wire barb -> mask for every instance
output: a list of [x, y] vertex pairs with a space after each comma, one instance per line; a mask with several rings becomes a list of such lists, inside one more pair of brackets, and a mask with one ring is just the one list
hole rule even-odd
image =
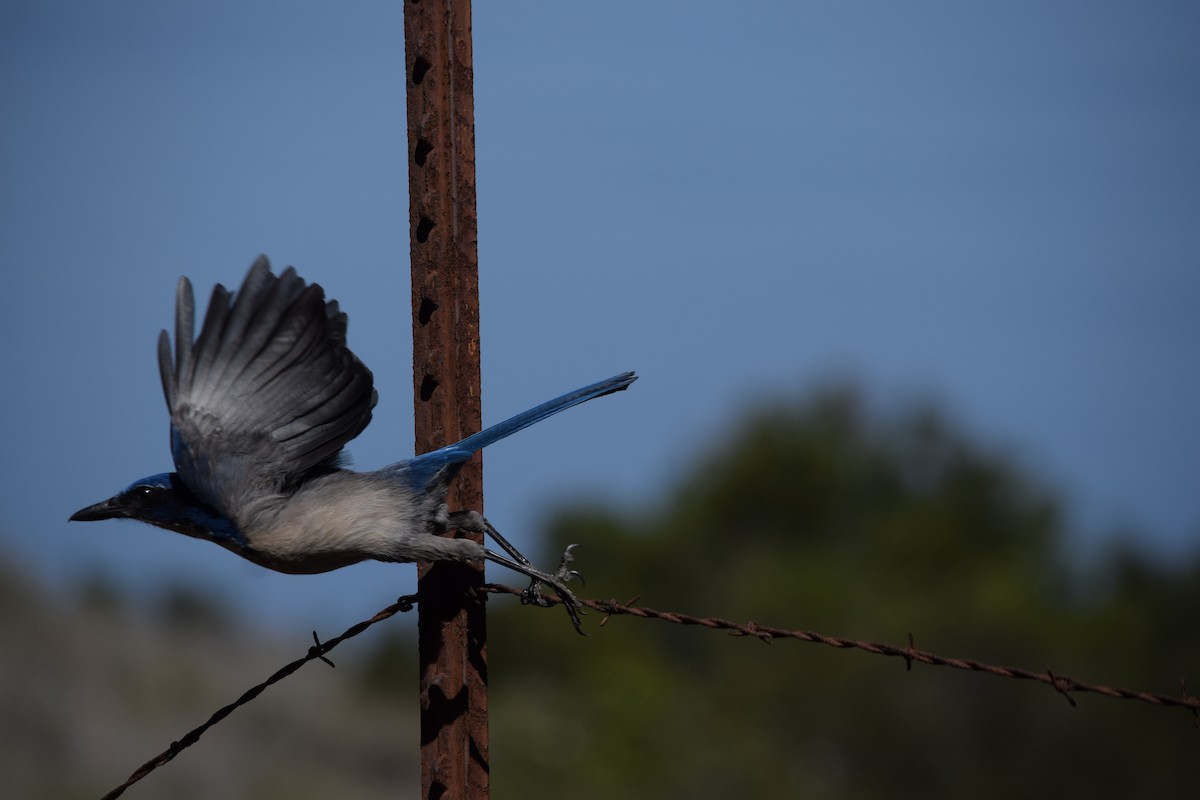
[[[630, 606], [640, 600], [641, 595], [635, 595], [623, 605]], [[602, 627], [607, 624], [607, 623], [610, 618], [611, 614], [607, 613], [601, 618], [599, 625]], [[609, 602], [617, 605], [617, 601], [614, 599]]]
[[1179, 681], [1181, 698], [1185, 703], [1190, 704], [1191, 711], [1193, 715], [1193, 726], [1200, 729], [1200, 704], [1195, 696], [1189, 694], [1187, 690], [1186, 677], [1181, 677]]
[[326, 647], [321, 642], [315, 629], [312, 633], [312, 637], [315, 644], [309, 650], [309, 655], [314, 656], [332, 668], [336, 668], [336, 666], [331, 660], [324, 656], [324, 652], [326, 652]]
[[1050, 683], [1055, 690], [1066, 698], [1071, 707], [1077, 707], [1076, 701], [1072, 698], [1068, 692], [1068, 683], [1075, 683], [1072, 681], [1061, 679], [1055, 676], [1052, 670], [1047, 668], [1046, 672]]

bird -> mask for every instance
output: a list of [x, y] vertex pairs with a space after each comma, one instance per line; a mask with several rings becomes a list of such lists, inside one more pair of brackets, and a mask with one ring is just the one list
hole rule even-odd
[[[176, 290], [174, 347], [166, 329], [158, 338], [158, 364], [170, 422], [170, 447], [176, 471], [143, 477], [108, 499], [74, 512], [70, 521], [132, 519], [217, 544], [262, 567], [289, 574], [323, 573], [366, 560], [390, 562], [442, 561], [499, 563], [532, 579], [522, 599], [542, 606], [552, 603], [539, 592], [542, 584], [554, 590], [580, 633], [579, 602], [565, 584], [580, 574], [570, 568], [573, 546], [567, 548], [555, 573], [541, 571], [510, 545], [478, 510], [449, 510], [446, 495], [455, 476], [476, 451], [575, 405], [628, 388], [637, 378], [629, 371], [555, 398], [457, 442], [374, 471], [349, 470], [343, 448], [369, 425], [377, 398], [372, 372], [347, 346], [348, 317], [317, 283], [308, 283], [290, 266], [275, 276], [265, 255], [258, 257], [235, 293], [218, 283], [213, 290], [199, 336], [194, 338], [194, 295], [189, 279], [181, 276]], [[444, 535], [455, 530], [487, 534], [502, 548], [503, 555], [474, 540]]]

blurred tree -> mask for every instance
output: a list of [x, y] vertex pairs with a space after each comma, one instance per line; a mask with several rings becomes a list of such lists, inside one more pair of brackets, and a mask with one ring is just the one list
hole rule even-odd
[[[758, 410], [724, 444], [698, 458], [659, 507], [628, 515], [596, 507], [563, 510], [553, 522], [549, 553], [577, 541], [590, 597], [640, 598], [644, 605], [904, 644], [909, 630], [924, 649], [1171, 692], [1200, 654], [1195, 622], [1200, 605], [1199, 568], [1166, 569], [1124, 550], [1103, 564], [1105, 591], [1094, 590], [1064, 563], [1064, 523], [1055, 495], [1002, 453], [973, 441], [928, 407], [874, 419], [854, 390], [834, 387], [802, 405], [779, 404]], [[791, 642], [772, 645], [652, 621], [590, 618], [588, 639], [564, 635], [561, 613], [539, 614], [495, 600], [490, 616], [493, 793], [496, 798], [518, 797], [537, 787], [568, 786], [573, 799], [628, 797], [722, 798], [747, 796], [858, 797], [1154, 796], [1191, 786], [1198, 740], [1187, 717], [1091, 696], [1078, 697], [1075, 710], [1048, 688], [919, 665], [906, 674], [903, 662]]]

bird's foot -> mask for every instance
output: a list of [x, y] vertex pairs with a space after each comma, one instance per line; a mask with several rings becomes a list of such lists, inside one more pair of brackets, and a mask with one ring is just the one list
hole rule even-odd
[[[485, 558], [530, 577], [532, 582], [519, 596], [522, 603], [546, 608], [555, 602], [542, 593], [542, 585], [550, 587], [566, 609], [577, 632], [583, 635], [580, 618], [582, 612], [580, 603], [565, 584], [574, 579], [584, 580], [578, 571], [569, 568], [574, 559], [571, 551], [577, 546], [573, 544], [565, 549], [557, 569], [554, 573], [543, 572], [535, 567], [509, 543], [482, 516], [476, 515], [484, 529], [506, 552], [507, 556], [485, 549]], [[475, 512], [460, 512], [464, 514]]]
[[576, 578], [583, 584], [583, 577], [581, 573], [568, 567], [574, 560], [571, 550], [578, 545], [572, 544], [565, 549], [558, 568], [553, 574], [539, 573], [532, 578], [530, 585], [520, 596], [522, 603], [546, 607], [552, 605], [552, 601], [542, 593], [542, 584], [551, 587], [567, 611], [577, 632], [582, 633], [580, 616], [583, 612], [578, 600], [565, 584]]

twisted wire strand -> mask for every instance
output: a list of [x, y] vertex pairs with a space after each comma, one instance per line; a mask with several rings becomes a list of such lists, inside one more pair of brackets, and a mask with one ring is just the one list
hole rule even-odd
[[[1184, 691], [1178, 697], [1084, 682], [1049, 670], [1038, 672], [1020, 668], [994, 665], [971, 659], [944, 656], [914, 648], [911, 633], [908, 647], [830, 636], [813, 631], [765, 626], [752, 621], [741, 623], [715, 617], [704, 617], [634, 605], [635, 598], [624, 604], [616, 600], [578, 600], [583, 605], [604, 614], [600, 624], [604, 625], [611, 616], [625, 616], [727, 631], [730, 635], [756, 638], [768, 644], [777, 639], [788, 639], [826, 645], [838, 649], [854, 649], [878, 655], [904, 659], [910, 671], [914, 662], [988, 674], [1002, 678], [1035, 681], [1050, 686], [1075, 707], [1071, 693], [1093, 693], [1117, 699], [1137, 701], [1160, 707], [1176, 707], [1190, 710], [1200, 725], [1200, 700]], [[399, 613], [411, 611], [419, 601], [417, 593], [402, 597], [370, 618], [353, 625], [337, 637], [321, 642], [313, 632], [314, 643], [305, 655], [282, 667], [265, 680], [244, 692], [238, 699], [214, 712], [210, 718], [141, 766], [123, 783], [104, 795], [103, 800], [111, 800], [197, 742], [206, 731], [229, 716], [233, 711], [257, 698], [267, 688], [292, 674], [309, 662], [318, 659], [332, 665], [325, 655], [344, 641], [359, 635], [372, 626]], [[528, 591], [500, 584], [484, 584], [480, 589], [483, 593], [513, 595], [526, 599]], [[559, 600], [545, 596], [546, 605], [558, 605]]]
[[[581, 604], [610, 616], [625, 615], [683, 625], [692, 625], [728, 631], [731, 635], [753, 637], [770, 644], [774, 639], [790, 639], [825, 645], [839, 649], [855, 649], [878, 655], [904, 659], [910, 670], [913, 662], [984, 673], [1004, 678], [1036, 681], [1047, 685], [1064, 695], [1071, 706], [1076, 705], [1070, 693], [1093, 693], [1117, 699], [1133, 700], [1164, 707], [1180, 707], [1200, 716], [1200, 699], [1185, 693], [1174, 696], [1088, 683], [1048, 670], [1039, 672], [1020, 668], [995, 665], [971, 659], [944, 656], [913, 647], [910, 633], [908, 647], [830, 636], [807, 630], [793, 630], [761, 625], [752, 621], [741, 623], [715, 617], [703, 617], [633, 605], [611, 600], [579, 600]], [[523, 590], [497, 584], [485, 584], [482, 589], [489, 593], [522, 595]], [[554, 605], [558, 600], [546, 597]]]

